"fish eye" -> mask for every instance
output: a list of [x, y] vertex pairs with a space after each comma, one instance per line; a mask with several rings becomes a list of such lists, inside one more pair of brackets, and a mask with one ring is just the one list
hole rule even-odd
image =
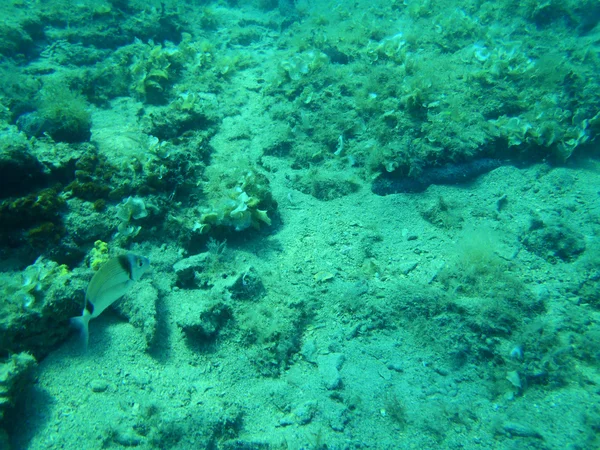
[[143, 263], [143, 262], [140, 258], [138, 261], [138, 267], [142, 267]]

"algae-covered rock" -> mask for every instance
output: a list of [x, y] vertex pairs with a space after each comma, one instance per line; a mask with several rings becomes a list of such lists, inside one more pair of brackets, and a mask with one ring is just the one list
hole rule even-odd
[[132, 81], [130, 88], [131, 93], [148, 103], [157, 105], [166, 103], [169, 94], [169, 90], [177, 76], [176, 76], [184, 60], [187, 48], [184, 44], [182, 49], [170, 43], [165, 45], [149, 43], [145, 44], [137, 39], [134, 45], [135, 49], [134, 61], [130, 66], [130, 74]]
[[2, 144], [0, 144], [0, 196], [2, 198], [13, 195], [23, 195], [27, 193], [44, 182], [46, 178], [44, 171], [44, 166], [27, 150], [27, 141], [17, 133], [10, 133], [6, 131], [2, 133]]
[[74, 277], [67, 267], [46, 259], [40, 258], [20, 273], [0, 273], [0, 293], [5, 300], [0, 311], [0, 356], [26, 351], [30, 352], [37, 357], [45, 356], [57, 343], [63, 341], [69, 332], [68, 318], [81, 312], [75, 300], [79, 297], [83, 297], [84, 282]]
[[177, 277], [177, 284], [181, 287], [192, 287], [198, 285], [198, 274], [207, 270], [207, 268], [210, 263], [210, 252], [205, 252], [185, 258], [173, 265], [173, 269]]
[[37, 102], [37, 111], [22, 115], [17, 122], [18, 126], [30, 137], [40, 137], [46, 134], [56, 141], [72, 143], [88, 141], [91, 136], [91, 117], [86, 99], [78, 92], [69, 88], [66, 80], [52, 79], [46, 83], [38, 95]]
[[233, 284], [229, 289], [232, 298], [236, 300], [248, 300], [255, 301], [260, 299], [265, 294], [266, 290], [261, 278], [257, 272], [252, 266], [250, 268], [238, 276]]
[[232, 317], [233, 313], [230, 307], [222, 301], [194, 299], [195, 301], [191, 302], [186, 300], [192, 296], [202, 297], [202, 294], [197, 291], [187, 291], [181, 299], [181, 308], [177, 313], [176, 323], [184, 333], [187, 339], [189, 344], [195, 347], [212, 342], [216, 339], [220, 331]]
[[135, 237], [140, 231], [142, 227], [131, 222], [133, 220], [141, 219], [147, 217], [148, 215], [143, 199], [136, 197], [132, 197], [130, 196], [119, 205], [117, 205], [116, 212], [117, 217], [121, 222], [118, 227], [118, 234], [125, 237]]
[[35, 41], [42, 38], [44, 25], [37, 12], [32, 10], [32, 8], [14, 8], [20, 2], [14, 1], [9, 2], [3, 2], [2, 9], [3, 20], [0, 26], [0, 54], [7, 58], [13, 58], [17, 55], [21, 56], [30, 53], [35, 46]]
[[294, 357], [300, 350], [301, 340], [306, 324], [305, 304], [301, 302], [291, 302], [287, 304], [281, 300], [273, 304], [269, 304], [266, 297], [260, 303], [254, 304], [236, 317], [236, 324], [238, 325], [242, 341], [248, 345], [249, 359], [261, 375], [267, 377], [277, 377], [293, 364]]
[[301, 177], [294, 181], [294, 187], [306, 194], [311, 195], [319, 200], [328, 201], [348, 195], [358, 191], [360, 187], [359, 181], [351, 175], [350, 176], [340, 171], [332, 171], [323, 170], [309, 170]]
[[14, 399], [19, 393], [27, 382], [32, 371], [36, 367], [37, 363], [36, 359], [30, 354], [24, 352], [10, 356], [5, 362], [0, 363], [0, 420], [3, 419], [5, 411], [14, 401]]
[[65, 233], [65, 230], [60, 213], [65, 203], [64, 199], [58, 195], [57, 188], [47, 188], [19, 197], [6, 199], [0, 202], [0, 236], [4, 243], [8, 243], [12, 247], [17, 247], [23, 245], [28, 245], [33, 248], [46, 248], [53, 244], [57, 244]]
[[[211, 199], [207, 208], [203, 208], [201, 216], [194, 226], [203, 232], [207, 232], [214, 228], [225, 228], [240, 231], [250, 228], [259, 229], [263, 226], [271, 226], [271, 218], [268, 213], [276, 211], [277, 204], [271, 193], [268, 179], [263, 175], [253, 170], [249, 170], [241, 174], [234, 174], [214, 171], [212, 175], [216, 179], [209, 182], [205, 190]], [[217, 177], [226, 178], [219, 182]]]
[[534, 219], [531, 223], [529, 233], [523, 239], [523, 243], [527, 249], [538, 255], [552, 262], [558, 259], [569, 262], [574, 260], [585, 251], [586, 246], [584, 235], [566, 223], [553, 223], [547, 224], [539, 220]]

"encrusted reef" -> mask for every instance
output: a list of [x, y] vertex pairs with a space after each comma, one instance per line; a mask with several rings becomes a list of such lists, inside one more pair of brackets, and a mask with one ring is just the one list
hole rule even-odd
[[[399, 448], [510, 447], [597, 448], [600, 411], [593, 402], [598, 390], [600, 282], [597, 163], [600, 126], [600, 7], [597, 0], [461, 2], [420, 0], [206, 0], [191, 2], [172, 0], [15, 0], [0, 2], [0, 394], [0, 420], [22, 435], [21, 448], [182, 448]], [[150, 270], [89, 327], [92, 358], [79, 358], [68, 320], [82, 314], [88, 283], [110, 259], [130, 252], [150, 259]], [[38, 364], [42, 371], [29, 402], [36, 407], [38, 387], [61, 401], [51, 413], [32, 413], [17, 400]], [[571, 409], [578, 410], [560, 432], [541, 430], [524, 422], [564, 416]], [[22, 425], [21, 412], [36, 426]], [[485, 183], [468, 183], [485, 174]], [[463, 190], [436, 185], [465, 185]], [[8, 442], [0, 431], [0, 448]]]
[[[269, 182], [256, 158], [213, 158], [217, 152], [211, 142], [225, 116], [235, 114], [231, 93], [223, 95], [233, 74], [250, 64], [239, 52], [215, 47], [211, 40], [216, 25], [207, 9], [202, 20], [207, 30], [192, 30], [175, 8], [163, 5], [157, 9], [129, 2], [109, 2], [98, 6], [84, 2], [70, 13], [51, 2], [46, 10], [26, 9], [23, 1], [0, 7], [10, 20], [1, 26], [0, 52], [7, 58], [0, 69], [0, 258], [6, 262], [0, 275], [0, 292], [6, 300], [0, 307], [0, 356], [13, 365], [10, 355], [29, 353], [40, 360], [69, 336], [68, 318], [81, 314], [86, 287], [92, 275], [111, 257], [135, 249], [144, 254], [156, 243], [178, 242], [182, 252], [204, 251], [213, 238], [234, 240], [241, 235], [251, 239], [274, 229], [278, 210]], [[148, 351], [156, 343], [159, 290], [149, 281], [140, 283], [117, 311], [141, 331]], [[16, 390], [8, 389], [5, 395], [9, 398]], [[65, 25], [75, 19], [76, 27]]]
[[[201, 232], [209, 232], [212, 227], [225, 228], [230, 228], [236, 231], [242, 231], [250, 228], [259, 229], [263, 226], [270, 226], [272, 222], [269, 212], [272, 216], [276, 210], [277, 205], [270, 192], [268, 179], [263, 175], [251, 169], [246, 172], [242, 169], [227, 173], [229, 180], [225, 182], [221, 179], [217, 188], [213, 180], [208, 180], [205, 190], [209, 198], [209, 208], [203, 208], [199, 220], [199, 227]], [[212, 174], [221, 178], [224, 174]]]
[[[41, 257], [22, 271], [5, 272], [0, 274], [0, 284], [4, 300], [0, 314], [0, 355], [5, 357], [10, 354], [25, 351], [29, 351], [37, 357], [44, 357], [50, 349], [64, 339], [68, 333], [68, 318], [77, 314], [78, 307], [74, 300], [82, 295], [83, 280], [74, 279], [73, 275], [66, 266]], [[75, 294], [77, 287], [81, 292]]]
[[393, 174], [383, 175], [372, 183], [372, 190], [375, 194], [382, 195], [386, 195], [398, 193], [417, 193], [423, 191], [432, 184], [453, 185], [466, 183], [473, 180], [479, 176], [503, 165], [503, 161], [496, 159], [485, 158], [457, 164], [447, 164], [441, 167], [427, 168], [423, 169], [419, 175], [414, 177], [407, 176], [403, 177], [397, 174]]
[[[14, 396], [30, 381], [30, 377], [34, 368], [36, 367], [37, 363], [36, 359], [30, 354], [24, 352], [12, 355], [2, 363], [0, 363], [0, 422], [4, 417], [4, 413], [7, 408], [11, 406]], [[2, 444], [2, 436], [0, 436], [0, 444]]]

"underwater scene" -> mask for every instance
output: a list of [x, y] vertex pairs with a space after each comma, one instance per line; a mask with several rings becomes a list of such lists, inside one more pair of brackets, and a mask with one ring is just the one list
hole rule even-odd
[[299, 449], [600, 449], [600, 1], [596, 0], [179, 0], [3, 0], [0, 4], [0, 450], [175, 449], [252, 450]]

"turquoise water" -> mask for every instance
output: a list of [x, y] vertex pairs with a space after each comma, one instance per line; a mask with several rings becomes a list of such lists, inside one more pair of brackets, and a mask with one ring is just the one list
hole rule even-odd
[[[0, 449], [600, 449], [600, 243], [600, 168], [597, 136], [600, 129], [600, 5], [597, 1], [495, 2], [248, 0], [182, 2], [15, 0], [0, 5]], [[85, 310], [90, 314], [88, 348], [68, 322]], [[138, 272], [120, 261], [146, 260], [116, 257], [129, 254], [150, 258], [150, 270]]]

